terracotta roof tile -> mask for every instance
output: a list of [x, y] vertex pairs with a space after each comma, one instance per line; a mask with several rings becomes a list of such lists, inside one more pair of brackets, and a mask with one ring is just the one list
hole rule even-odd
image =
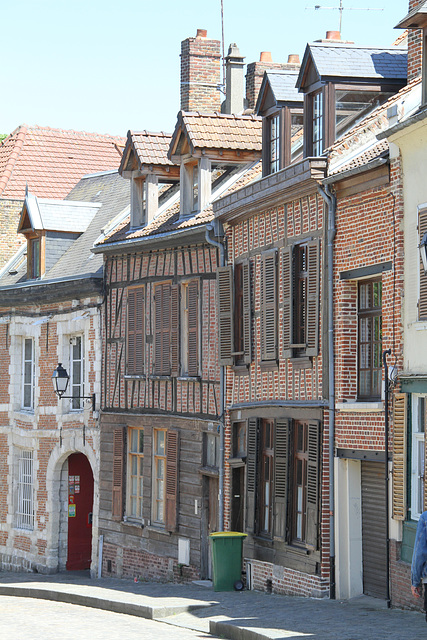
[[126, 150], [130, 144], [135, 151], [140, 165], [149, 164], [172, 165], [173, 163], [168, 159], [167, 154], [171, 140], [171, 134], [162, 132], [158, 133], [146, 132], [148, 131], [135, 132], [129, 131]]
[[262, 118], [253, 115], [243, 116], [216, 113], [204, 114], [197, 112], [182, 112], [182, 123], [194, 148], [209, 148], [254, 151], [262, 151]]
[[0, 145], [0, 197], [11, 199], [24, 199], [26, 184], [37, 197], [63, 199], [84, 175], [117, 169], [120, 163], [122, 151], [126, 140], [122, 137], [42, 127], [22, 125], [9, 135]]

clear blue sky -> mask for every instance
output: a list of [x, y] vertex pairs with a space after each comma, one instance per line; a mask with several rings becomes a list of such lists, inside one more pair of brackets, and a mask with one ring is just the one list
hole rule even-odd
[[[180, 41], [189, 36], [195, 36], [197, 28], [207, 29], [209, 38], [221, 39], [221, 0], [4, 0], [0, 4], [0, 59], [2, 63], [0, 102], [0, 133], [8, 133], [23, 123], [93, 132], [125, 135], [128, 129], [172, 132], [179, 106]], [[271, 51], [274, 62], [285, 62], [289, 53], [299, 53], [302, 59], [306, 43], [325, 36], [326, 30], [339, 30], [339, 11], [306, 9], [313, 6], [338, 7], [340, 0], [224, 0], [225, 50], [231, 42], [236, 42], [248, 62], [258, 61], [260, 51]], [[342, 38], [362, 45], [389, 46], [402, 31], [392, 29], [408, 11], [408, 0], [344, 0]], [[384, 8], [383, 12], [353, 10], [349, 8]]]

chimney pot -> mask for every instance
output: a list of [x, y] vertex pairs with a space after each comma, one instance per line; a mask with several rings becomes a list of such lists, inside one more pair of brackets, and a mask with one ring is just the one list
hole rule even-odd
[[196, 37], [199, 38], [207, 38], [207, 30], [205, 29], [197, 29]]
[[326, 40], [339, 41], [341, 40], [341, 35], [339, 31], [327, 31], [326, 34]]
[[267, 51], [264, 51], [260, 53], [260, 62], [272, 62], [272, 59], [271, 52]]
[[289, 54], [288, 57], [288, 64], [300, 64], [300, 59], [298, 54]]

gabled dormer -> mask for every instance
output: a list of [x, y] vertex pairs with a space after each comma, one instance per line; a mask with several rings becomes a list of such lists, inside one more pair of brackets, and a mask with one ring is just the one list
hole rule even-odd
[[372, 110], [384, 102], [406, 84], [407, 66], [407, 55], [405, 47], [393, 47], [386, 49], [356, 46], [352, 43], [342, 42], [336, 32], [329, 32], [326, 40], [315, 42], [307, 45], [296, 86], [304, 95], [304, 157], [320, 156], [332, 143]]
[[256, 107], [256, 114], [263, 117], [263, 176], [269, 175], [280, 170], [302, 157], [303, 137], [303, 95], [299, 93], [295, 85], [298, 75], [297, 71], [274, 70], [265, 72], [262, 83]]
[[100, 203], [85, 203], [65, 200], [61, 201], [37, 198], [27, 190], [17, 231], [25, 236], [27, 243], [27, 279], [38, 279], [43, 277], [74, 242], [86, 229], [101, 205]]
[[198, 214], [210, 204], [218, 187], [239, 168], [260, 158], [262, 146], [261, 131], [261, 118], [252, 115], [242, 116], [214, 113], [208, 114], [182, 112], [178, 113], [178, 121], [171, 140], [168, 156], [171, 161], [180, 166], [180, 217], [183, 218]]
[[165, 133], [135, 132], [129, 131], [125, 148], [120, 166], [119, 172], [123, 177], [131, 180], [131, 216], [130, 225], [131, 229], [143, 227], [150, 223], [157, 214], [161, 200], [179, 180], [180, 170], [167, 157], [171, 136]]

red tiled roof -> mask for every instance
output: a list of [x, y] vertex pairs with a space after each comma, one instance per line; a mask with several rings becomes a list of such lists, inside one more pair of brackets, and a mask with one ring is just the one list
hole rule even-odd
[[336, 175], [360, 167], [364, 167], [368, 168], [367, 164], [387, 154], [389, 150], [389, 145], [387, 140], [382, 140], [369, 149], [347, 163], [341, 166], [337, 169], [331, 171], [328, 175]]
[[173, 163], [169, 160], [167, 155], [172, 136], [164, 132], [156, 133], [149, 132], [144, 130], [140, 132], [129, 131], [122, 161], [120, 167], [120, 171], [124, 170], [125, 166], [128, 162], [129, 156], [132, 150], [135, 152], [140, 169], [144, 164], [173, 166]]
[[33, 126], [22, 125], [9, 135], [0, 146], [0, 197], [11, 199], [24, 199], [26, 186], [38, 197], [47, 198], [63, 199], [84, 175], [105, 171], [118, 169], [125, 141], [122, 137]]

